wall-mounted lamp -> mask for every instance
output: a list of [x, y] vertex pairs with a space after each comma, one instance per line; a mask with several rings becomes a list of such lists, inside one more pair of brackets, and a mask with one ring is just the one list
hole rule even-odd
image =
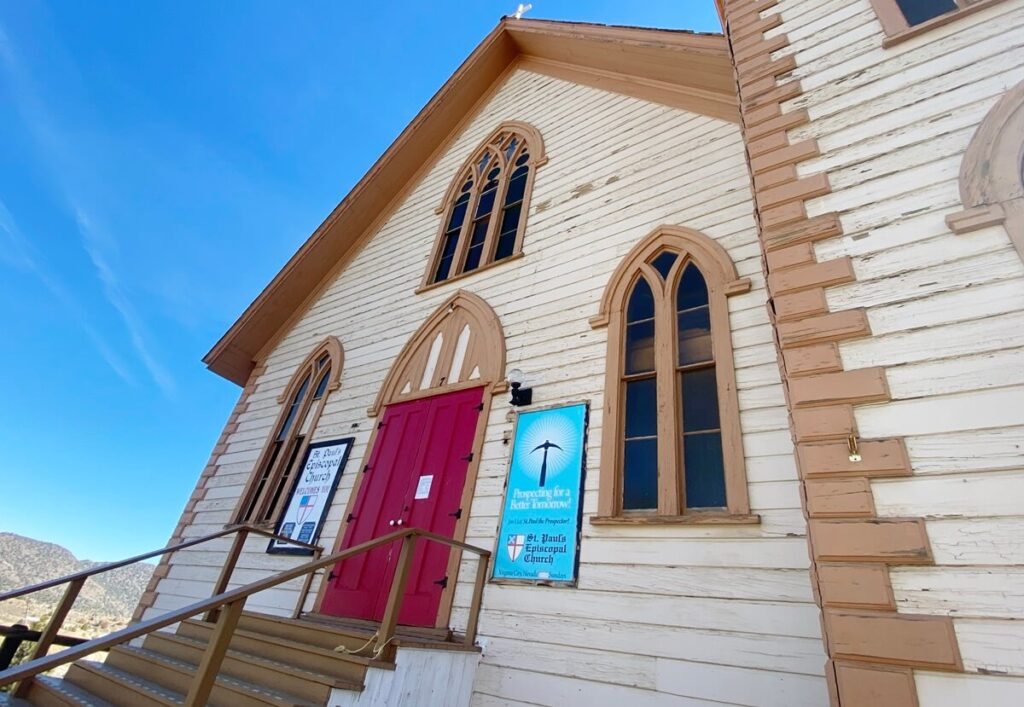
[[515, 406], [524, 406], [532, 404], [532, 388], [522, 388], [525, 377], [522, 371], [518, 369], [514, 369], [508, 372], [507, 378], [511, 389], [510, 405]]

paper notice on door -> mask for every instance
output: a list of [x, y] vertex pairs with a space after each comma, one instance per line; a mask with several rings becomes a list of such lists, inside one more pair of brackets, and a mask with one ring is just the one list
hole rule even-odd
[[429, 497], [433, 479], [433, 475], [426, 475], [418, 477], [419, 478], [414, 497], [416, 500], [425, 499]]

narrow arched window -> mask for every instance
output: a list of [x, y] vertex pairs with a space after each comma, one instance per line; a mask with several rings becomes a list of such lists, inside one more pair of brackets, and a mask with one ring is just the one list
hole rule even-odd
[[625, 520], [721, 520], [724, 515], [750, 523], [743, 458], [726, 297], [749, 289], [750, 281], [739, 279], [725, 251], [712, 240], [688, 229], [663, 227], [640, 243], [617, 270], [602, 302], [602, 313], [591, 322], [596, 327], [609, 326], [608, 388], [602, 453], [599, 513], [594, 522]]
[[336, 339], [329, 337], [309, 355], [296, 371], [280, 400], [282, 407], [253, 475], [243, 494], [237, 517], [237, 522], [274, 523], [283, 511], [295, 475], [323, 409], [329, 392], [338, 387], [342, 362], [342, 350]]
[[538, 132], [524, 123], [511, 122], [502, 124], [476, 150], [457, 173], [438, 212], [443, 214], [440, 230], [423, 285], [439, 283], [508, 259], [521, 252], [530, 194], [536, 169], [544, 163], [543, 143]]

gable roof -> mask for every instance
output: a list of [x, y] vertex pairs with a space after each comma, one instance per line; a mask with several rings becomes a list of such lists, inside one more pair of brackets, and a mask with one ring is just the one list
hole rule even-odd
[[211, 371], [244, 386], [257, 359], [314, 300], [374, 232], [492, 92], [506, 74], [518, 67], [732, 121], [739, 122], [732, 65], [724, 36], [683, 31], [536, 20], [503, 18], [270, 282], [203, 359]]

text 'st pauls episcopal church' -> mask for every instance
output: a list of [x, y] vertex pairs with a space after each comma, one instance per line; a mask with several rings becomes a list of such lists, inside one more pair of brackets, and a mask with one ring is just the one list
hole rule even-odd
[[164, 704], [460, 707], [706, 705], [888, 707], [1010, 706], [1024, 701], [1024, 0], [723, 0], [725, 35], [505, 18], [484, 40], [206, 356], [209, 369], [241, 386], [240, 396], [175, 532], [137, 613], [136, 632], [101, 663], [80, 661], [60, 680], [23, 673], [19, 694], [34, 704]]

